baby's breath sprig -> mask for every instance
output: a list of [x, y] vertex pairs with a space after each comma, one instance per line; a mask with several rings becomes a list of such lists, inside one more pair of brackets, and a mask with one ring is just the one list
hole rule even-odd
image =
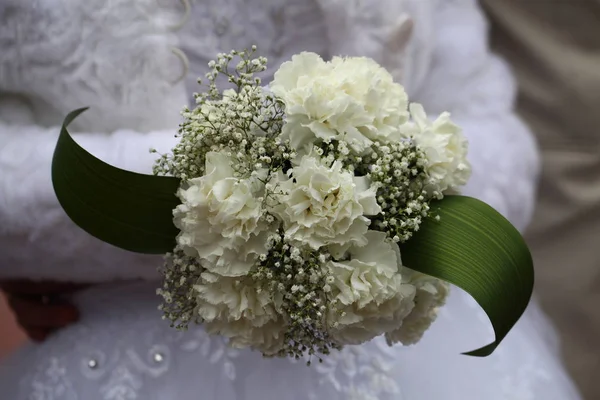
[[[275, 171], [289, 164], [289, 160], [296, 156], [287, 143], [280, 140], [285, 114], [282, 103], [261, 87], [261, 78], [253, 76], [267, 69], [267, 59], [263, 57], [254, 57], [256, 46], [248, 51], [232, 51], [227, 54], [219, 54], [216, 60], [209, 63], [211, 70], [205, 75], [208, 82], [207, 91], [195, 94], [196, 106], [192, 111], [187, 107], [181, 112], [184, 119], [176, 136], [181, 139], [170, 154], [161, 155], [155, 164], [153, 172], [157, 175], [171, 175], [185, 180], [205, 175], [205, 156], [210, 152], [221, 152], [231, 157], [235, 172], [241, 177], [249, 177], [253, 171], [264, 169]], [[229, 86], [224, 90], [219, 90], [218, 77], [225, 77]], [[231, 64], [234, 59], [239, 61], [233, 69]]]
[[432, 199], [432, 194], [428, 193], [426, 189], [429, 179], [426, 168], [427, 158], [423, 151], [410, 140], [383, 144], [375, 142], [370, 151], [361, 156], [351, 156], [350, 160], [356, 165], [355, 170], [356, 175], [367, 175], [378, 185], [377, 194], [377, 200], [382, 209], [381, 213], [371, 219], [373, 228], [387, 233], [390, 238], [397, 242], [404, 242], [410, 239], [414, 232], [418, 231], [423, 219], [429, 217], [431, 213], [429, 204]]
[[197, 304], [193, 286], [198, 280], [204, 269], [195, 258], [187, 256], [181, 249], [176, 248], [173, 252], [166, 254], [164, 264], [160, 271], [164, 278], [162, 288], [157, 289], [157, 294], [163, 298], [163, 303], [158, 307], [163, 313], [163, 319], [167, 319], [171, 322], [171, 326], [181, 330], [186, 330], [190, 322], [198, 324], [202, 322], [201, 318], [194, 311], [196, 308]]
[[323, 161], [328, 165], [332, 164], [336, 161], [341, 162], [343, 166], [351, 171], [354, 171], [355, 166], [353, 162], [355, 154], [354, 150], [344, 141], [336, 140], [335, 139], [328, 141], [321, 141], [314, 145], [314, 151], [320, 156], [322, 156]]
[[313, 355], [322, 361], [321, 355], [327, 355], [334, 349], [340, 348], [328, 334], [326, 315], [328, 301], [325, 289], [327, 282], [327, 275], [323, 266], [331, 257], [328, 253], [296, 247], [286, 241], [284, 234], [280, 233], [271, 236], [268, 243], [269, 253], [261, 257], [258, 265], [252, 275], [253, 279], [265, 290], [269, 290], [272, 294], [276, 304], [280, 304], [281, 310], [288, 320], [284, 346], [278, 355], [282, 357], [290, 356], [298, 359], [308, 355], [310, 365]]

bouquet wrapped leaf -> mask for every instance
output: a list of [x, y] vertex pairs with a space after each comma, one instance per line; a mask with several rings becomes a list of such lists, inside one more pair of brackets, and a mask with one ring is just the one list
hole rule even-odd
[[[156, 290], [163, 300], [161, 308], [174, 327], [186, 330], [190, 323], [202, 324], [209, 333], [226, 336], [232, 346], [253, 348], [268, 356], [321, 357], [346, 345], [359, 344], [384, 334], [388, 343], [415, 344], [435, 319], [452, 283], [469, 293], [487, 313], [496, 333], [496, 341], [467, 355], [489, 356], [525, 311], [533, 288], [533, 261], [521, 235], [503, 216], [481, 201], [457, 194], [470, 177], [466, 140], [447, 112], [430, 122], [421, 105], [410, 103], [403, 87], [372, 59], [335, 57], [329, 63], [312, 53], [300, 53], [281, 66], [267, 88], [256, 75], [265, 70], [267, 59], [254, 56], [253, 50], [221, 54], [209, 66], [207, 91], [196, 95], [196, 108], [183, 110], [178, 143], [169, 154], [158, 155], [153, 175], [137, 174], [108, 165], [79, 146], [67, 132], [68, 125], [84, 108], [67, 115], [53, 158], [52, 177], [57, 197], [70, 218], [93, 236], [121, 248], [140, 253], [165, 254], [163, 287]], [[225, 89], [218, 87], [219, 77], [226, 77]]]

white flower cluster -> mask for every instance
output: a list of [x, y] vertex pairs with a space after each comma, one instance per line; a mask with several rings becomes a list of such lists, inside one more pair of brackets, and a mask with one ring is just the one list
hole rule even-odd
[[[420, 105], [409, 103], [403, 87], [394, 81], [389, 73], [370, 59], [337, 57], [327, 63], [314, 53], [300, 53], [281, 66], [267, 91], [254, 74], [267, 68], [265, 58], [252, 58], [253, 50], [220, 55], [210, 65], [208, 92], [196, 95], [197, 108], [184, 110], [179, 145], [156, 162], [155, 173], [173, 175], [183, 180], [178, 196], [182, 203], [174, 210], [174, 223], [180, 231], [175, 251], [166, 257], [162, 310], [174, 326], [185, 329], [190, 321], [204, 324], [208, 332], [228, 337], [232, 346], [254, 348], [269, 356], [320, 356], [348, 344], [358, 344], [384, 334], [390, 343], [414, 344], [430, 325], [447, 294], [447, 285], [434, 278], [419, 274], [403, 266], [398, 243], [409, 240], [424, 219], [432, 217], [429, 202], [467, 182], [470, 168], [466, 158], [466, 140], [447, 114], [430, 123]], [[215, 80], [224, 75], [233, 87], [220, 91]], [[228, 65], [236, 58], [240, 60], [234, 70]]]
[[317, 139], [328, 141], [336, 139], [345, 141], [358, 151], [362, 151], [368, 148], [376, 141], [387, 141], [398, 132], [398, 127], [408, 120], [407, 96], [402, 86], [394, 82], [392, 77], [387, 71], [370, 59], [366, 58], [346, 58], [334, 57], [330, 63], [313, 53], [302, 53], [292, 57], [292, 61], [284, 63], [275, 74], [270, 90], [286, 104], [286, 125], [283, 130], [284, 137], [289, 137], [293, 146], [297, 148], [312, 143]]

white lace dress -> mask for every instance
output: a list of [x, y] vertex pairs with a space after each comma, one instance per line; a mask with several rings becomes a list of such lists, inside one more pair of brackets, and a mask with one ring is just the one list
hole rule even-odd
[[[380, 340], [346, 349], [311, 367], [281, 359], [264, 359], [255, 352], [230, 350], [219, 337], [208, 337], [200, 327], [183, 334], [168, 328], [156, 310], [159, 258], [128, 253], [99, 242], [73, 225], [59, 207], [50, 182], [50, 163], [60, 124], [65, 113], [82, 106], [92, 107], [72, 125], [77, 141], [101, 158], [123, 168], [149, 173], [153, 160], [147, 149], [169, 150], [179, 120], [178, 111], [196, 89], [195, 78], [204, 74], [206, 63], [218, 53], [257, 44], [273, 68], [293, 54], [306, 49], [322, 54], [369, 55], [382, 63], [404, 82], [413, 99], [424, 103], [430, 112], [450, 111], [469, 137], [474, 175], [467, 192], [492, 204], [522, 230], [531, 216], [537, 162], [535, 146], [530, 134], [512, 112], [515, 88], [507, 67], [487, 51], [484, 19], [473, 0], [198, 0], [191, 3], [191, 17], [182, 25], [185, 5], [175, 0], [0, 0], [0, 278], [52, 279], [101, 283], [73, 298], [83, 314], [81, 322], [59, 332], [41, 345], [28, 345], [1, 364], [0, 394], [10, 400], [192, 400], [337, 399], [474, 400], [578, 400], [577, 394], [561, 365], [555, 333], [534, 303], [498, 350], [489, 358], [471, 358], [459, 354], [488, 343], [493, 336], [487, 318], [468, 296], [455, 289], [439, 318], [418, 346], [389, 348]], [[402, 48], [407, 14], [415, 25], [406, 49]], [[110, 283], [122, 279], [140, 279], [134, 283]], [[181, 53], [189, 59], [188, 71]]]

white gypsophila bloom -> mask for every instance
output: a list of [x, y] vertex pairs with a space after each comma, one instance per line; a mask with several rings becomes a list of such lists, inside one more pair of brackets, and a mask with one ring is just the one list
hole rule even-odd
[[255, 262], [257, 256], [267, 252], [265, 247], [269, 225], [264, 221], [262, 204], [257, 199], [264, 191], [264, 184], [254, 177], [243, 179], [234, 176], [231, 159], [223, 153], [209, 152], [206, 157], [206, 175], [188, 181], [189, 187], [178, 190], [178, 196], [182, 202], [174, 211], [174, 223], [181, 231], [177, 237], [177, 242], [187, 254], [201, 259], [203, 267], [212, 272], [225, 276], [239, 276], [247, 274]]
[[281, 173], [278, 188], [284, 193], [278, 198], [280, 205], [273, 210], [282, 219], [286, 237], [309, 246], [314, 249], [333, 244], [342, 245], [351, 244], [362, 245], [366, 244], [365, 234], [371, 221], [366, 216], [377, 215], [381, 210], [376, 200], [376, 190], [371, 187], [369, 179], [365, 177], [356, 177], [350, 172], [343, 169], [341, 163], [336, 161], [329, 167], [316, 157], [307, 155], [302, 157], [298, 165], [294, 167], [288, 177]]
[[233, 347], [242, 348], [251, 347], [259, 350], [266, 354], [274, 354], [283, 347], [284, 326], [283, 320], [277, 311], [272, 294], [268, 291], [259, 289], [253, 280], [249, 278], [232, 278], [210, 273], [203, 273], [198, 283], [194, 286], [194, 290], [197, 294], [197, 304], [195, 312], [203, 319], [207, 332], [227, 337]]
[[417, 343], [422, 337], [425, 332], [435, 320], [437, 316], [439, 308], [444, 305], [448, 295], [450, 286], [449, 284], [436, 278], [416, 272], [407, 270], [405, 277], [410, 283], [416, 287], [415, 306], [412, 310], [409, 315], [404, 318], [401, 326], [397, 329], [386, 334], [387, 343], [390, 345], [400, 342], [405, 345], [409, 345]]
[[361, 151], [372, 144], [374, 140], [384, 141], [395, 133], [400, 125], [408, 120], [408, 100], [404, 88], [399, 84], [394, 82], [392, 77], [386, 70], [371, 59], [362, 57], [335, 58], [330, 62], [326, 62], [316, 53], [304, 52], [292, 57], [291, 61], [283, 63], [276, 73], [270, 86], [272, 93], [281, 99], [285, 105], [286, 115], [286, 124], [283, 129], [283, 138], [289, 138], [292, 146], [295, 150], [301, 150], [317, 138], [327, 141], [334, 139], [345, 141], [353, 146], [354, 150]]
[[334, 280], [331, 286], [330, 298], [334, 305], [329, 312], [330, 333], [340, 344], [359, 344], [397, 328], [406, 315], [410, 313], [414, 305], [415, 286], [403, 282], [401, 271], [402, 267], [397, 244], [390, 240], [385, 233], [377, 231], [369, 231], [366, 235], [368, 243], [361, 247], [353, 246], [348, 250], [347, 261], [331, 261], [325, 266]]
[[466, 184], [471, 174], [471, 166], [467, 159], [468, 143], [460, 128], [451, 121], [449, 113], [445, 112], [433, 121], [429, 120], [422, 105], [415, 103], [411, 103], [409, 108], [413, 123], [407, 124], [401, 128], [404, 134], [412, 136], [419, 147], [425, 152], [427, 160], [427, 172], [432, 180], [433, 190], [441, 193], [448, 190], [456, 191], [462, 186]]

